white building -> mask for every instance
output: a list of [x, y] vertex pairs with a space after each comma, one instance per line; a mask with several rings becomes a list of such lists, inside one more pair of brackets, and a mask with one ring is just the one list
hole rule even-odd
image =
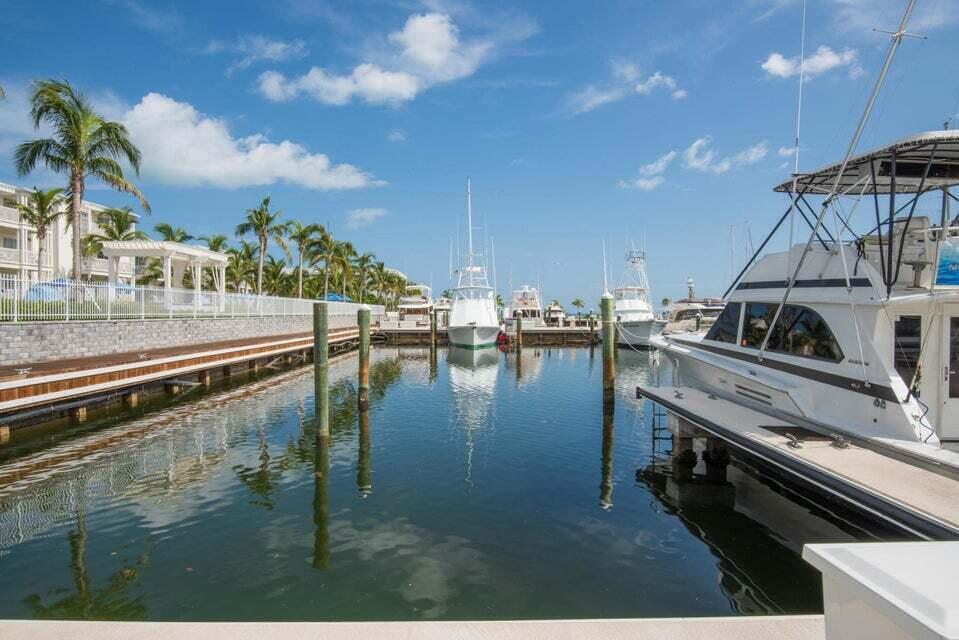
[[[28, 205], [31, 189], [0, 183], [0, 274], [33, 280], [37, 279], [37, 257], [38, 241], [34, 227], [22, 223], [16, 204]], [[66, 214], [59, 218], [56, 224], [48, 231], [42, 269], [42, 279], [69, 278], [72, 270], [72, 249], [73, 229], [68, 227]], [[98, 216], [109, 207], [86, 201], [82, 201], [80, 231], [83, 236], [92, 233], [99, 224]], [[83, 259], [81, 277], [85, 279], [104, 281], [108, 279], [108, 260], [103, 256]], [[125, 257], [118, 261], [118, 279], [129, 282], [134, 276], [134, 259]]]

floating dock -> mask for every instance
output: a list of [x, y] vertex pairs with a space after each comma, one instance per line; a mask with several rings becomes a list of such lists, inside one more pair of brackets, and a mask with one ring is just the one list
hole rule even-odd
[[949, 469], [934, 470], [917, 466], [854, 443], [840, 449], [832, 438], [807, 431], [797, 426], [692, 387], [678, 386], [641, 386], [636, 389], [637, 397], [644, 396], [700, 429], [733, 444], [772, 466], [852, 505], [857, 509], [871, 514], [910, 535], [929, 540], [959, 539], [959, 477]]

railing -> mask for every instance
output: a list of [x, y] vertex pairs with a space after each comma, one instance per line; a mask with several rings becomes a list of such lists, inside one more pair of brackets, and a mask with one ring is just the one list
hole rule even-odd
[[[0, 262], [19, 265], [21, 258], [19, 249], [14, 249], [0, 248]], [[36, 270], [37, 258], [37, 251], [23, 251], [22, 261], [22, 267], [27, 270]], [[43, 266], [50, 266], [50, 251], [44, 252]]]
[[[215, 292], [118, 284], [112, 286], [102, 282], [79, 282], [60, 279], [38, 282], [0, 274], [0, 322], [88, 321], [115, 320], [269, 317], [312, 316], [313, 300], [234, 293], [219, 294]], [[329, 302], [329, 324], [331, 328], [355, 324], [358, 303]], [[376, 320], [384, 316], [384, 307], [371, 304], [371, 315]]]
[[0, 205], [0, 220], [2, 220], [14, 223], [19, 223], [20, 221], [19, 213], [17, 210], [10, 207]]

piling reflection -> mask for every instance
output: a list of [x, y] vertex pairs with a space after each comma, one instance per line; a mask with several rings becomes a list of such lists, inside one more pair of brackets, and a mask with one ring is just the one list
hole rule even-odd
[[359, 492], [362, 497], [367, 497], [372, 491], [371, 448], [370, 419], [369, 411], [361, 411], [359, 417], [359, 435], [357, 469], [357, 487]]
[[612, 476], [613, 464], [614, 410], [612, 404], [604, 402], [603, 411], [603, 419], [601, 465], [601, 478], [599, 504], [601, 508], [608, 510], [612, 508], [613, 484]]
[[330, 437], [321, 433], [316, 436], [314, 458], [314, 486], [313, 509], [314, 538], [313, 551], [313, 565], [314, 569], [329, 570], [330, 562], [329, 504]]

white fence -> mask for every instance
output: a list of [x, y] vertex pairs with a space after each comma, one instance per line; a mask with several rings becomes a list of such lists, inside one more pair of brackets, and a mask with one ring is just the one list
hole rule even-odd
[[[62, 279], [38, 282], [9, 275], [0, 275], [0, 322], [82, 321], [140, 319], [279, 317], [312, 315], [313, 300], [235, 293], [219, 294], [215, 292], [118, 284], [113, 286], [102, 282], [81, 282]], [[337, 316], [356, 318], [357, 303], [329, 302], [330, 327], [344, 324], [332, 320]], [[371, 317], [376, 320], [384, 315], [384, 307], [371, 304]]]

